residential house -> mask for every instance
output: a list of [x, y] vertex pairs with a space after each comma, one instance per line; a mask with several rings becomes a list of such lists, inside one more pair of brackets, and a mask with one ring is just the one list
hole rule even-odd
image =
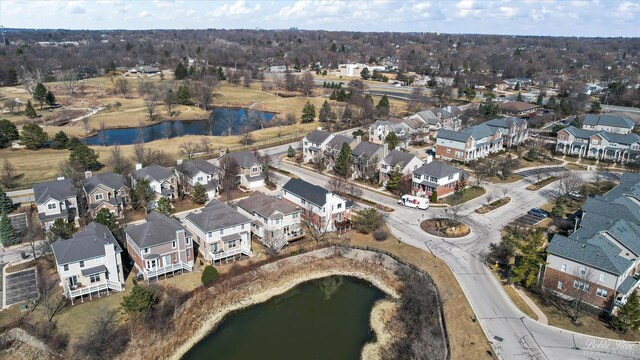
[[127, 250], [133, 260], [137, 274], [148, 281], [161, 275], [174, 274], [178, 272], [191, 271], [194, 263], [194, 247], [191, 234], [176, 220], [154, 211], [147, 215], [144, 222], [136, 224], [129, 224], [124, 230], [126, 236]]
[[458, 106], [448, 106], [437, 109], [423, 110], [411, 116], [407, 117], [407, 119], [415, 119], [425, 123], [426, 127], [429, 131], [437, 131], [442, 129], [455, 131], [460, 129], [462, 124], [461, 119], [463, 112]]
[[500, 118], [496, 118], [483, 123], [493, 128], [497, 128], [501, 133], [503, 137], [503, 145], [509, 147], [518, 145], [525, 141], [529, 138], [528, 128], [528, 124], [527, 120], [513, 117], [504, 117]]
[[285, 198], [270, 196], [260, 192], [254, 192], [252, 195], [238, 202], [237, 207], [238, 212], [253, 220], [252, 221], [252, 234], [256, 236], [266, 246], [279, 250], [290, 242], [304, 237], [304, 231], [301, 226], [301, 222], [302, 208]]
[[162, 197], [172, 200], [176, 199], [178, 195], [178, 178], [175, 172], [170, 168], [158, 165], [151, 165], [143, 168], [141, 164], [137, 163], [136, 166], [136, 170], [132, 173], [133, 183], [133, 187], [139, 181], [143, 179], [147, 180], [151, 188], [156, 194], [156, 199], [160, 199]]
[[318, 129], [313, 131], [305, 136], [302, 141], [303, 149], [303, 162], [306, 163], [312, 162], [316, 162], [321, 159], [323, 154], [326, 149], [326, 146], [333, 136], [330, 132]]
[[388, 144], [381, 145], [364, 141], [357, 144], [352, 150], [352, 156], [351, 160], [352, 168], [352, 177], [355, 179], [363, 179], [368, 180], [375, 179], [377, 184], [380, 162], [388, 153]]
[[600, 114], [587, 114], [583, 119], [582, 128], [586, 130], [601, 131], [618, 134], [630, 134], [634, 128], [635, 124], [629, 117], [622, 115]]
[[324, 188], [316, 185], [313, 185], [301, 179], [290, 179], [282, 188], [283, 194], [283, 198], [289, 200], [302, 209], [302, 219], [307, 221], [320, 231], [333, 231], [350, 225], [352, 203], [344, 198], [331, 192]]
[[438, 132], [436, 142], [436, 157], [467, 162], [483, 158], [493, 153], [503, 150], [503, 139], [501, 130], [485, 124], [480, 124], [458, 131], [442, 130]]
[[202, 185], [205, 188], [207, 199], [213, 199], [218, 194], [219, 188], [219, 179], [222, 171], [215, 165], [208, 161], [203, 159], [194, 159], [185, 162], [179, 161], [175, 170], [179, 180], [183, 187], [183, 191], [187, 194], [190, 194], [194, 186], [198, 183]]
[[547, 248], [547, 258], [542, 277], [543, 286], [554, 291], [558, 295], [565, 298], [575, 298], [577, 291], [584, 293], [581, 299], [593, 306], [609, 312], [615, 312], [616, 307], [622, 306], [627, 300], [630, 294], [640, 288], [640, 200], [640, 174], [626, 173], [622, 175], [620, 184], [602, 196], [589, 197], [583, 207], [578, 229], [569, 236], [555, 234]]
[[352, 149], [360, 140], [360, 136], [356, 139], [349, 137], [341, 135], [333, 135], [330, 141], [326, 144], [324, 154], [324, 162], [327, 170], [332, 170], [336, 160], [338, 157], [345, 142]]
[[90, 171], [85, 171], [86, 178], [83, 185], [84, 192], [88, 203], [90, 211], [93, 217], [100, 209], [105, 208], [115, 215], [122, 216], [123, 210], [130, 201], [130, 190], [123, 175], [112, 173], [94, 174]]
[[610, 161], [625, 163], [629, 161], [636, 161], [640, 160], [640, 136], [634, 133], [624, 134], [581, 129], [570, 126], [557, 132], [557, 138], [556, 151], [564, 154]]
[[160, 74], [161, 70], [155, 67], [151, 66], [140, 66], [132, 68], [128, 72], [129, 74], [139, 76], [144, 76], [148, 77]]
[[113, 235], [106, 226], [93, 222], [69, 239], [60, 239], [54, 242], [51, 247], [64, 295], [72, 301], [76, 298], [88, 295], [90, 299], [96, 296], [100, 296], [102, 292], [123, 291], [125, 281], [121, 256], [122, 250]]
[[241, 152], [229, 153], [225, 154], [218, 159], [218, 165], [226, 157], [234, 159], [240, 168], [240, 172], [238, 176], [239, 184], [249, 189], [258, 187], [265, 186], [265, 177], [263, 173], [262, 165], [251, 151], [243, 151]]
[[361, 63], [352, 63], [348, 64], [338, 64], [339, 75], [341, 76], [356, 77], [360, 77], [361, 71], [367, 68], [371, 75], [374, 70], [381, 71], [385, 71], [387, 67], [383, 66], [365, 64]]
[[413, 154], [397, 150], [393, 150], [380, 162], [380, 168], [379, 181], [386, 182], [389, 178], [389, 173], [396, 169], [404, 176], [410, 176], [412, 172], [423, 164], [422, 160]]
[[247, 217], [228, 205], [214, 199], [207, 204], [204, 208], [188, 214], [185, 219], [186, 228], [193, 234], [193, 239], [199, 246], [199, 251], [207, 261], [213, 262], [232, 259], [243, 255], [248, 256], [253, 256], [251, 248], [251, 220]]
[[425, 162], [422, 166], [413, 171], [412, 192], [414, 196], [426, 197], [430, 197], [435, 190], [439, 198], [452, 194], [455, 190], [456, 184], [464, 178], [468, 185], [468, 174], [463, 170], [448, 164], [446, 162], [434, 160]]
[[528, 78], [519, 77], [515, 78], [504, 79], [503, 82], [508, 88], [515, 88], [519, 85], [520, 87], [533, 85], [532, 84], [532, 80]]
[[408, 128], [404, 123], [400, 124], [396, 124], [389, 121], [378, 120], [369, 126], [369, 141], [378, 144], [384, 144], [387, 136], [391, 133], [395, 133], [398, 138], [399, 142], [398, 148], [407, 148], [410, 136]]
[[424, 138], [427, 134], [429, 130], [428, 124], [421, 119], [408, 117], [403, 119], [395, 118], [389, 118], [388, 121], [393, 123], [398, 124], [404, 125], [408, 132], [411, 140], [424, 140]]
[[500, 114], [510, 116], [517, 116], [521, 117], [536, 113], [541, 107], [540, 105], [528, 103], [520, 101], [506, 101], [498, 104]]
[[57, 180], [37, 183], [33, 184], [34, 197], [38, 212], [38, 219], [45, 230], [48, 230], [56, 219], [61, 219], [65, 222], [73, 223], [78, 227], [78, 214], [77, 191], [73, 184], [70, 180], [60, 177]]

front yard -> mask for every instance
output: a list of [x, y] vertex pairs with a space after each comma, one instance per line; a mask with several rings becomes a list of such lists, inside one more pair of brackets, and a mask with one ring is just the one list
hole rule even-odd
[[482, 187], [478, 186], [474, 186], [468, 188], [463, 191], [461, 195], [455, 193], [445, 198], [444, 198], [443, 202], [449, 205], [457, 205], [462, 204], [481, 196], [486, 194], [486, 190]]

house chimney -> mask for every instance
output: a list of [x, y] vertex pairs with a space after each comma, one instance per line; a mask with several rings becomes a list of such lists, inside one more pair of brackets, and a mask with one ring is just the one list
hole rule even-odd
[[356, 145], [360, 143], [362, 140], [362, 136], [360, 135], [359, 134], [356, 138]]
[[178, 166], [182, 164], [183, 163], [183, 159], [178, 159], [177, 158], [176, 163]]
[[322, 130], [322, 128], [323, 127], [319, 126], [318, 125], [317, 130]]
[[388, 155], [389, 151], [388, 147], [388, 143], [384, 143], [383, 146], [383, 159]]
[[139, 170], [142, 169], [142, 164], [140, 163], [136, 163], [135, 166], [135, 170]]
[[56, 180], [60, 181], [65, 179], [65, 177], [64, 176], [60, 176], [56, 178], [58, 179]]
[[92, 171], [88, 170], [83, 174], [85, 174], [85, 178], [88, 179], [90, 179], [92, 176]]
[[429, 154], [428, 154], [426, 159], [425, 162], [427, 164], [428, 164], [433, 161], [433, 156]]

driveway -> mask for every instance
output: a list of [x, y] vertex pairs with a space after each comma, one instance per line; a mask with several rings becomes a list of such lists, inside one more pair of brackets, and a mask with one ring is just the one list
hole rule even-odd
[[516, 174], [525, 177], [541, 175], [548, 175], [550, 174], [569, 171], [566, 167], [562, 166], [559, 166], [555, 167], [550, 167], [531, 169], [523, 171], [517, 172], [514, 173]]

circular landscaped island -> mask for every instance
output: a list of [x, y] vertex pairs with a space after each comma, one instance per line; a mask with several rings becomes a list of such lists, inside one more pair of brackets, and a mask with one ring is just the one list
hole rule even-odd
[[430, 234], [446, 238], [458, 238], [463, 237], [469, 234], [470, 230], [469, 226], [459, 220], [455, 220], [447, 218], [436, 218], [423, 221], [420, 226], [421, 226], [422, 230]]

